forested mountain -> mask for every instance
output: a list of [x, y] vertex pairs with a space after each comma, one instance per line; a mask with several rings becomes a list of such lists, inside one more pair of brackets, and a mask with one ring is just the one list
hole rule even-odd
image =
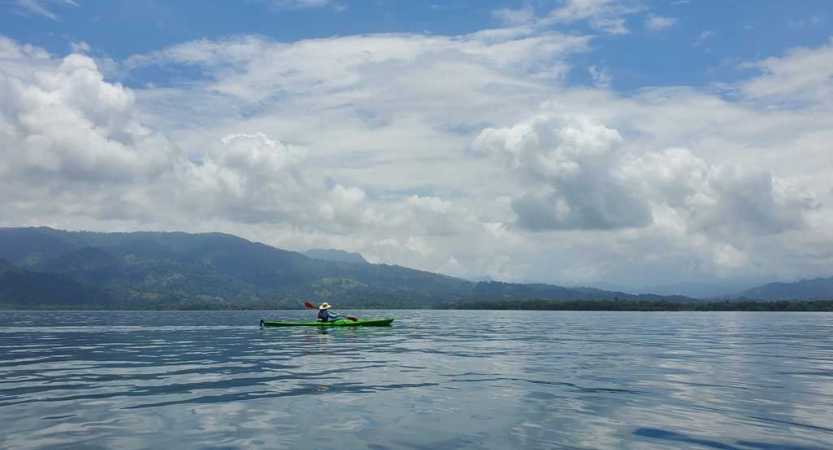
[[331, 261], [311, 258], [300, 253], [282, 250], [227, 234], [213, 233], [201, 234], [146, 232], [119, 233], [69, 232], [47, 228], [0, 228], [0, 308], [299, 308], [306, 299], [315, 302], [328, 301], [342, 308], [419, 308], [478, 301], [549, 299], [566, 300], [593, 299], [654, 299], [658, 296], [638, 296], [589, 288], [570, 288], [541, 284], [518, 284], [495, 282], [475, 282], [394, 265]]
[[767, 300], [828, 300], [833, 299], [833, 277], [802, 280], [788, 283], [770, 283], [744, 291], [731, 297], [738, 298], [743, 298]]
[[350, 262], [355, 263], [368, 264], [368, 262], [360, 253], [352, 253], [341, 250], [333, 249], [312, 249], [304, 252], [304, 255], [311, 258], [316, 259], [339, 262]]

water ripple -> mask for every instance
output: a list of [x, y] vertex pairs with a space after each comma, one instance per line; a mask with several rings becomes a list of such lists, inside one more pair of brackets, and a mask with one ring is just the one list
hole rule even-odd
[[626, 448], [752, 450], [833, 448], [833, 341], [833, 314], [667, 313], [545, 313], [547, 320], [526, 312], [477, 312], [475, 321], [456, 311], [363, 312], [357, 315], [398, 317], [392, 328], [316, 329], [259, 329], [259, 318], [308, 319], [305, 311], [239, 312], [1, 312], [0, 334], [0, 449], [152, 448], [271, 449], [289, 448], [450, 449]]

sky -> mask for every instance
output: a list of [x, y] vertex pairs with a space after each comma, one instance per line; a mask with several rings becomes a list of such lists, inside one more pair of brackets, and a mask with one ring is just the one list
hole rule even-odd
[[464, 278], [612, 287], [634, 291], [711, 293], [769, 282], [833, 275], [833, 7], [829, 0], [742, 0], [574, 0], [413, 2], [401, 0], [270, 0], [182, 1], [0, 0], [0, 226], [48, 226], [67, 230], [225, 232], [285, 249], [336, 248], [360, 253], [372, 262], [396, 264]]

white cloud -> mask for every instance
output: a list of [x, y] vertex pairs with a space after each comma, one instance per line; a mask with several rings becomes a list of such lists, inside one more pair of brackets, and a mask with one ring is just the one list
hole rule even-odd
[[170, 146], [166, 139], [143, 126], [138, 120], [133, 108], [134, 94], [120, 85], [104, 82], [95, 62], [86, 56], [71, 55], [43, 70], [41, 65], [43, 53], [19, 47], [10, 60], [19, 60], [35, 54], [37, 70], [25, 77], [19, 77], [20, 68], [11, 74], [0, 70], [0, 128], [4, 166], [11, 168], [7, 176], [31, 181], [38, 180], [78, 183], [101, 182], [126, 182], [154, 176], [168, 161]]
[[284, 145], [261, 133], [249, 134], [236, 134], [225, 136], [218, 145], [209, 146], [199, 153], [192, 154], [187, 160], [177, 161], [167, 182], [175, 185], [165, 187], [175, 189], [178, 208], [189, 209], [202, 216], [257, 222], [278, 222], [291, 216], [301, 223], [312, 215], [311, 208], [323, 193], [323, 186], [318, 189], [304, 178], [303, 167], [306, 156], [304, 149]]
[[464, 266], [452, 255], [441, 265], [437, 269], [439, 272], [453, 276], [462, 277], [466, 277], [468, 274], [466, 267]]
[[[262, 133], [236, 133], [205, 141], [201, 146], [182, 151], [163, 134], [153, 131], [140, 121], [133, 91], [105, 81], [95, 62], [87, 56], [72, 54], [60, 60], [52, 60], [42, 52], [3, 41], [3, 60], [36, 60], [27, 77], [0, 71], [0, 172], [7, 187], [5, 200], [22, 205], [31, 213], [31, 204], [24, 204], [27, 196], [47, 210], [59, 210], [73, 205], [51, 205], [48, 198], [35, 199], [44, 187], [60, 193], [53, 200], [60, 203], [78, 202], [79, 197], [93, 193], [84, 206], [73, 211], [103, 220], [145, 218], [170, 214], [202, 219], [216, 219], [254, 223], [269, 223], [292, 220], [303, 226], [324, 221], [330, 229], [350, 222], [357, 209], [356, 188], [337, 187], [328, 192], [323, 183], [310, 180], [305, 171], [307, 151], [297, 146], [283, 144]], [[324, 219], [316, 213], [330, 205], [335, 211]]]
[[330, 0], [250, 0], [257, 2], [266, 4], [273, 8], [280, 10], [292, 10], [312, 8], [318, 8], [328, 6], [332, 6], [336, 8], [344, 8], [340, 5], [336, 5]]
[[422, 228], [422, 233], [433, 236], [453, 236], [462, 234], [467, 229], [478, 226], [474, 217], [465, 217], [465, 214], [450, 201], [438, 197], [413, 195], [406, 200], [409, 220], [419, 224]]
[[730, 270], [740, 268], [749, 263], [749, 259], [748, 255], [734, 247], [732, 244], [723, 244], [718, 246], [714, 250], [714, 260], [717, 266]]
[[423, 256], [428, 256], [432, 255], [435, 251], [434, 247], [425, 239], [421, 237], [417, 236], [409, 236], [405, 242], [405, 248], [413, 252]]
[[616, 148], [622, 139], [619, 133], [584, 117], [555, 117], [543, 115], [512, 127], [499, 129], [488, 128], [479, 135], [473, 144], [475, 150], [497, 156], [512, 170], [520, 172], [522, 177], [539, 182], [546, 186], [524, 194], [513, 201], [512, 207], [518, 217], [517, 224], [522, 228], [533, 230], [568, 229], [606, 229], [633, 226], [645, 226], [651, 222], [650, 211], [647, 204], [631, 191], [616, 171]]
[[71, 53], [86, 54], [91, 51], [91, 47], [86, 42], [80, 41], [82, 42], [72, 42], [70, 45]]
[[677, 20], [676, 18], [666, 17], [660, 16], [653, 14], [649, 14], [646, 18], [645, 25], [648, 30], [654, 32], [667, 30], [671, 28], [676, 24]]
[[759, 69], [763, 74], [743, 84], [742, 89], [743, 93], [751, 98], [761, 99], [791, 104], [798, 102], [807, 102], [811, 103], [824, 102], [829, 104], [833, 95], [833, 38], [830, 43], [819, 48], [813, 49], [800, 48], [792, 50], [782, 57], [772, 57], [754, 63], [746, 64], [745, 67]]
[[728, 161], [713, 166], [684, 149], [669, 149], [659, 153], [649, 152], [639, 156], [630, 155], [623, 169], [632, 185], [640, 184], [644, 191], [643, 198], [651, 199], [652, 203], [670, 207], [686, 218], [687, 228], [693, 232], [704, 232], [724, 240], [731, 240], [741, 234], [767, 235], [805, 227], [806, 216], [816, 205], [812, 194], [797, 188], [784, 180], [774, 177], [764, 169], [746, 166]]
[[[830, 182], [831, 111], [823, 62], [829, 46], [794, 51], [753, 65], [762, 72], [729, 87], [740, 94], [734, 102], [691, 88], [646, 88], [626, 97], [608, 90], [604, 62], [594, 62], [598, 87], [574, 87], [564, 81], [573, 54], [588, 51], [591, 38], [543, 32], [534, 25], [521, 25], [459, 36], [392, 34], [340, 37], [284, 43], [257, 37], [194, 41], [128, 59], [119, 69], [195, 65], [204, 77], [180, 83], [160, 78], [147, 88], [132, 90], [108, 80], [100, 64], [82, 55], [59, 56], [0, 37], [0, 225], [48, 225], [72, 229], [224, 231], [293, 250], [325, 246], [360, 252], [372, 260], [449, 273], [509, 280], [541, 280], [561, 283], [607, 281], [630, 284], [667, 280], [826, 275], [833, 260]], [[781, 107], [796, 97], [803, 101]]]
[[27, 44], [21, 45], [14, 41], [4, 36], [0, 36], [0, 57], [4, 62], [4, 71], [8, 71], [8, 65], [26, 59], [27, 64], [31, 64], [31, 60], [45, 60], [51, 57], [44, 49]]
[[[217, 83], [206, 87], [217, 93], [255, 101], [263, 100], [263, 90], [281, 89], [291, 94], [317, 93], [354, 87], [370, 78], [384, 76], [389, 72], [398, 74], [406, 70], [454, 70], [467, 77], [482, 77], [474, 81], [522, 85], [525, 81], [505, 79], [505, 74], [541, 74], [540, 64], [557, 61], [569, 54], [586, 49], [587, 38], [566, 36], [552, 33], [534, 34], [531, 29], [517, 28], [502, 33], [482, 32], [458, 37], [388, 34], [301, 41], [289, 45], [246, 36], [225, 41], [194, 41], [151, 54], [135, 56], [126, 62], [129, 67], [159, 64], [195, 64], [209, 69], [217, 78]], [[430, 89], [438, 85], [423, 79], [419, 88]]]
[[54, 20], [58, 19], [57, 15], [47, 8], [47, 4], [53, 3], [78, 7], [79, 6], [74, 0], [12, 0], [15, 5], [24, 13], [37, 15]]
[[588, 71], [594, 81], [594, 83], [597, 87], [606, 89], [611, 87], [613, 77], [607, 67], [593, 64], [589, 67]]
[[564, 0], [562, 6], [551, 11], [542, 22], [543, 24], [560, 23], [586, 22], [594, 29], [610, 34], [626, 34], [630, 32], [625, 23], [625, 17], [644, 10], [641, 0]]
[[519, 25], [532, 23], [535, 18], [535, 9], [530, 5], [526, 5], [522, 8], [518, 9], [510, 9], [506, 8], [493, 11], [492, 15], [503, 23], [509, 25]]
[[815, 206], [813, 196], [763, 171], [728, 162], [713, 167], [687, 150], [671, 149], [661, 152], [632, 153], [621, 151], [623, 139], [618, 132], [585, 117], [560, 117], [544, 114], [510, 128], [484, 130], [473, 143], [474, 149], [499, 157], [509, 169], [528, 180], [541, 181], [539, 185], [519, 195], [512, 203], [519, 227], [535, 231], [567, 229], [611, 229], [627, 227], [645, 228], [653, 222], [652, 207], [667, 207], [677, 210], [677, 215], [685, 218], [687, 229], [714, 234], [723, 239], [730, 239], [737, 233], [779, 233], [804, 226], [804, 214]]

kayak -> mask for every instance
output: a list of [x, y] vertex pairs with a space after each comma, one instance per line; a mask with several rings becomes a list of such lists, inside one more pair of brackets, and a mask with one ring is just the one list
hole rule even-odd
[[346, 319], [341, 319], [330, 322], [317, 321], [305, 322], [266, 321], [261, 320], [260, 327], [281, 327], [304, 326], [335, 327], [366, 326], [388, 326], [395, 320], [392, 318], [382, 318], [380, 319], [358, 319], [357, 321], [353, 321]]

